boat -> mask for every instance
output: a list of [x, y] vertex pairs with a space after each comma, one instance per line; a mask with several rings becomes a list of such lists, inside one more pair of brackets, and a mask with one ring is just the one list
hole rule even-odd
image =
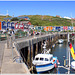
[[52, 48], [56, 47], [55, 46], [55, 44], [53, 44]]
[[72, 61], [71, 64], [71, 68], [75, 70], [75, 61]]
[[45, 48], [46, 45], [44, 45], [43, 49], [44, 47], [44, 53], [38, 54], [36, 55], [32, 63], [33, 65], [34, 68], [35, 66], [36, 71], [38, 74], [41, 73], [48, 71], [49, 71], [55, 67], [57, 67], [57, 63], [59, 63], [57, 57], [54, 57], [53, 54], [46, 53], [46, 48], [45, 50], [46, 46]]
[[64, 42], [64, 40], [63, 39], [59, 39], [58, 42], [60, 44]]

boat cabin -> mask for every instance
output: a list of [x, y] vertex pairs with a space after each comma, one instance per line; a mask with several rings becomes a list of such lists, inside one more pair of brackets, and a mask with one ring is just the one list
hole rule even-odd
[[53, 55], [51, 54], [40, 54], [36, 55], [34, 60], [37, 61], [51, 61], [53, 59]]

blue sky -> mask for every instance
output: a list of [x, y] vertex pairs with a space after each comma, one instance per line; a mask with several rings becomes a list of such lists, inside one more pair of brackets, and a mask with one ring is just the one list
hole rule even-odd
[[66, 16], [71, 17], [71, 13], [72, 13], [72, 17], [75, 18], [75, 1], [0, 1], [0, 14], [2, 14], [6, 15], [8, 9], [9, 16], [10, 15], [11, 17], [14, 13], [14, 16], [25, 15], [49, 15], [53, 16], [60, 15], [62, 17]]

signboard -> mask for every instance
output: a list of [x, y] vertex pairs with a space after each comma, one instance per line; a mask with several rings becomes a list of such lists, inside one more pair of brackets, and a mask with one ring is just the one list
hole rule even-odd
[[7, 28], [10, 29], [11, 29], [11, 23], [9, 22], [7, 22]]
[[51, 25], [50, 27], [50, 31], [52, 31], [53, 27]]
[[24, 29], [24, 25], [19, 23], [20, 24], [16, 23], [15, 24], [15, 29], [22, 29], [23, 30]]
[[73, 28], [74, 27], [70, 26], [69, 25], [68, 30], [72, 30]]
[[75, 27], [73, 27], [74, 32], [75, 31]]
[[61, 31], [61, 28], [60, 27], [56, 27], [56, 31]]
[[0, 31], [1, 29], [1, 21], [0, 23]]
[[66, 30], [64, 31], [68, 30], [68, 26], [63, 26], [63, 30]]
[[11, 29], [14, 29], [15, 27], [15, 25], [13, 21], [11, 24]]
[[2, 21], [2, 29], [5, 29], [6, 31], [7, 27], [7, 23], [4, 21]]

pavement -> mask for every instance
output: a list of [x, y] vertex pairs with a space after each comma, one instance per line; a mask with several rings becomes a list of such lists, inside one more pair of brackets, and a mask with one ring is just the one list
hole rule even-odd
[[[13, 58], [14, 58], [18, 59], [16, 58], [20, 56], [19, 53], [19, 51], [18, 53], [15, 47], [13, 50], [13, 57], [12, 56], [12, 49], [7, 49], [7, 45], [4, 41], [3, 43], [0, 43], [0, 48], [1, 46], [0, 51], [1, 53], [2, 51], [2, 55], [0, 52], [1, 57], [0, 58], [1, 62], [0, 60], [1, 68], [1, 74], [30, 74], [30, 73], [26, 65], [24, 65], [26, 64], [22, 62], [20, 63], [19, 63], [15, 61], [14, 60]], [[4, 47], [4, 45], [5, 45], [5, 46]]]
[[4, 53], [5, 45], [6, 41], [0, 41], [0, 72], [1, 74], [1, 69], [3, 57]]

